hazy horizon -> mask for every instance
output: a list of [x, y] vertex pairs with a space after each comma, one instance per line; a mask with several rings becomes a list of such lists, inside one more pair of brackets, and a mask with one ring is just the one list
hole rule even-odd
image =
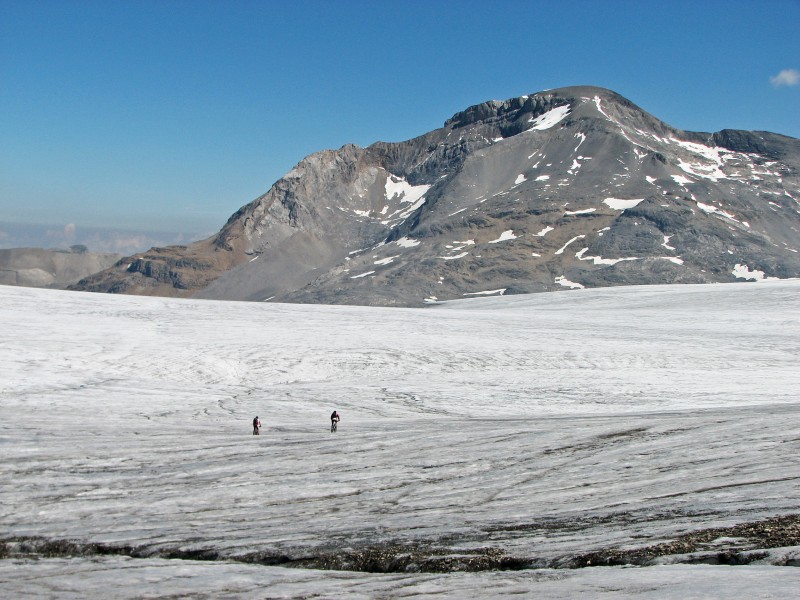
[[67, 249], [74, 245], [83, 245], [92, 253], [112, 253], [126, 255], [145, 251], [153, 247], [186, 244], [209, 237], [220, 228], [210, 230], [165, 231], [141, 228], [124, 228], [77, 226], [73, 223], [62, 224], [46, 223], [29, 223], [9, 222], [0, 220], [0, 249], [28, 248]]

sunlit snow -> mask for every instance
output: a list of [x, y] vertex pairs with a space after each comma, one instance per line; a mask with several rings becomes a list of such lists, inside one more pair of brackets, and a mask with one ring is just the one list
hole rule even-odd
[[516, 239], [517, 237], [513, 232], [513, 230], [506, 230], [501, 234], [499, 238], [490, 241], [487, 243], [493, 244], [505, 241]]
[[601, 98], [598, 96], [594, 96], [593, 100], [596, 106], [598, 111], [608, 120], [612, 120], [604, 111], [601, 105]]
[[545, 130], [554, 126], [566, 117], [570, 111], [570, 105], [563, 105], [550, 110], [547, 112], [537, 117], [529, 119], [529, 121], [532, 125], [529, 130]]
[[775, 280], [779, 278], [767, 277], [764, 271], [755, 269], [751, 270], [747, 265], [737, 263], [731, 273], [737, 278], [755, 281], [762, 281]]
[[678, 175], [671, 175], [672, 179], [677, 183], [684, 186], [691, 183], [693, 182], [689, 179], [685, 177]]
[[563, 253], [569, 245], [580, 239], [587, 237], [583, 234], [582, 234], [572, 238], [563, 245], [559, 250], [555, 251], [554, 255], [559, 255]]
[[387, 201], [396, 198], [405, 203], [416, 203], [430, 189], [431, 185], [420, 185], [414, 186], [410, 184], [403, 178], [391, 175], [386, 179], [385, 190], [385, 194]]
[[554, 227], [550, 226], [546, 226], [541, 230], [537, 233], [535, 235], [539, 237], [543, 237], [544, 236], [549, 232], [554, 230]]
[[470, 253], [465, 251], [455, 255], [449, 256], [440, 256], [439, 258], [443, 259], [444, 260], [454, 260], [462, 258], [468, 255]]
[[636, 206], [644, 200], [644, 198], [632, 199], [627, 199], [607, 198], [603, 200], [603, 203], [607, 205], [611, 208], [617, 210], [624, 210], [632, 208]]
[[567, 288], [576, 289], [583, 289], [584, 287], [582, 284], [570, 281], [564, 276], [559, 276], [555, 278], [555, 283]]
[[[654, 546], [689, 532], [798, 513], [800, 460], [797, 342], [800, 337], [800, 281], [607, 288], [467, 299], [415, 309], [221, 302], [81, 293], [0, 286], [0, 529], [4, 540], [27, 538], [73, 542], [72, 556], [23, 555], [0, 559], [0, 586], [4, 598], [280, 597], [361, 598], [427, 597], [466, 598], [792, 598], [797, 590], [797, 568], [772, 566], [800, 561], [800, 547], [771, 548], [750, 566], [668, 563], [713, 562], [741, 541], [718, 535], [692, 556], [665, 556], [643, 568], [515, 568], [517, 558], [553, 566], [593, 551]], [[480, 551], [513, 559], [501, 570], [472, 573], [368, 573], [291, 568], [304, 559], [358, 555], [372, 549], [406, 555], [429, 548], [445, 563]], [[338, 433], [330, 434], [328, 416], [335, 407], [343, 415]], [[250, 435], [255, 414], [265, 423], [260, 436]], [[99, 545], [116, 547], [130, 555], [102, 555]], [[579, 286], [562, 276], [555, 281], [565, 287]]]
[[503, 295], [507, 289], [502, 288], [503, 289], [490, 290], [475, 292], [464, 293], [463, 296], [480, 296]]
[[697, 205], [699, 209], [707, 214], [713, 214], [718, 215], [736, 222], [740, 222], [746, 226], [750, 226], [746, 222], [740, 221], [734, 215], [715, 206], [702, 203], [703, 202], [696, 201], [696, 205]]
[[420, 241], [405, 236], [393, 242], [399, 246], [407, 248], [414, 247], [420, 245]]

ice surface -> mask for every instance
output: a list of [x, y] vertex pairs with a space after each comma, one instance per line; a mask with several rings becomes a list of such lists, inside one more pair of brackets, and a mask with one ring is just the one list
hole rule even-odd
[[567, 571], [547, 569], [512, 572], [429, 574], [373, 574], [321, 571], [223, 563], [192, 563], [170, 560], [104, 557], [96, 559], [53, 559], [45, 561], [0, 561], [0, 578], [9, 597], [18, 598], [44, 597], [68, 600], [84, 600], [88, 598], [128, 599], [153, 598], [355, 598], [367, 600], [375, 598], [445, 598], [463, 600], [484, 600], [488, 598], [545, 598], [549, 600], [573, 600], [577, 598], [601, 598], [611, 600], [635, 598], [642, 600], [774, 599], [787, 600], [796, 596], [798, 580], [794, 569], [768, 566], [727, 567], [673, 565], [645, 568], [593, 568]]
[[[800, 500], [800, 458], [797, 345], [800, 334], [800, 281], [693, 286], [629, 287], [467, 299], [418, 310], [201, 301], [76, 293], [0, 286], [0, 530], [5, 538], [28, 536], [159, 549], [209, 549], [231, 558], [257, 552], [296, 557], [392, 544], [446, 547], [454, 554], [491, 547], [513, 556], [552, 560], [604, 548], [648, 546], [692, 530], [730, 525], [797, 511]], [[449, 597], [631, 597], [635, 598], [792, 597], [800, 572], [790, 567], [687, 566], [435, 574], [372, 574], [316, 571], [219, 562], [98, 557], [0, 559], [0, 587], [5, 597], [348, 597], [444, 596]], [[343, 415], [339, 431], [331, 435], [326, 418], [334, 407]], [[265, 425], [261, 436], [250, 436], [250, 420], [258, 414]]]

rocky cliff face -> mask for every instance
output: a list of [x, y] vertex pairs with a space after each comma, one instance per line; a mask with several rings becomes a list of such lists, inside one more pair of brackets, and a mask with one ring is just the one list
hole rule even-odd
[[82, 281], [76, 288], [85, 290], [196, 296], [205, 298], [415, 306], [427, 302], [474, 296], [613, 285], [718, 282], [800, 276], [800, 140], [770, 133], [726, 130], [712, 134], [675, 130], [608, 89], [574, 87], [477, 105], [453, 116], [440, 129], [399, 144], [377, 143], [365, 149], [350, 145], [308, 156], [261, 197], [237, 211], [215, 237], [189, 246], [158, 249], [124, 260], [110, 270]]

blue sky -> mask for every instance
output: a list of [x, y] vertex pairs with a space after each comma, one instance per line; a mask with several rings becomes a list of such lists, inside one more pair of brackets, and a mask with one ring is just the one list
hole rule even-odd
[[180, 1], [0, 0], [0, 223], [46, 223], [57, 226], [214, 232], [240, 207], [260, 195], [307, 154], [352, 143], [405, 140], [441, 126], [454, 113], [487, 99], [502, 99], [567, 85], [590, 84], [612, 89], [673, 126], [690, 130], [759, 129], [800, 138], [800, 0], [744, 1], [479, 1], [432, 0]]

